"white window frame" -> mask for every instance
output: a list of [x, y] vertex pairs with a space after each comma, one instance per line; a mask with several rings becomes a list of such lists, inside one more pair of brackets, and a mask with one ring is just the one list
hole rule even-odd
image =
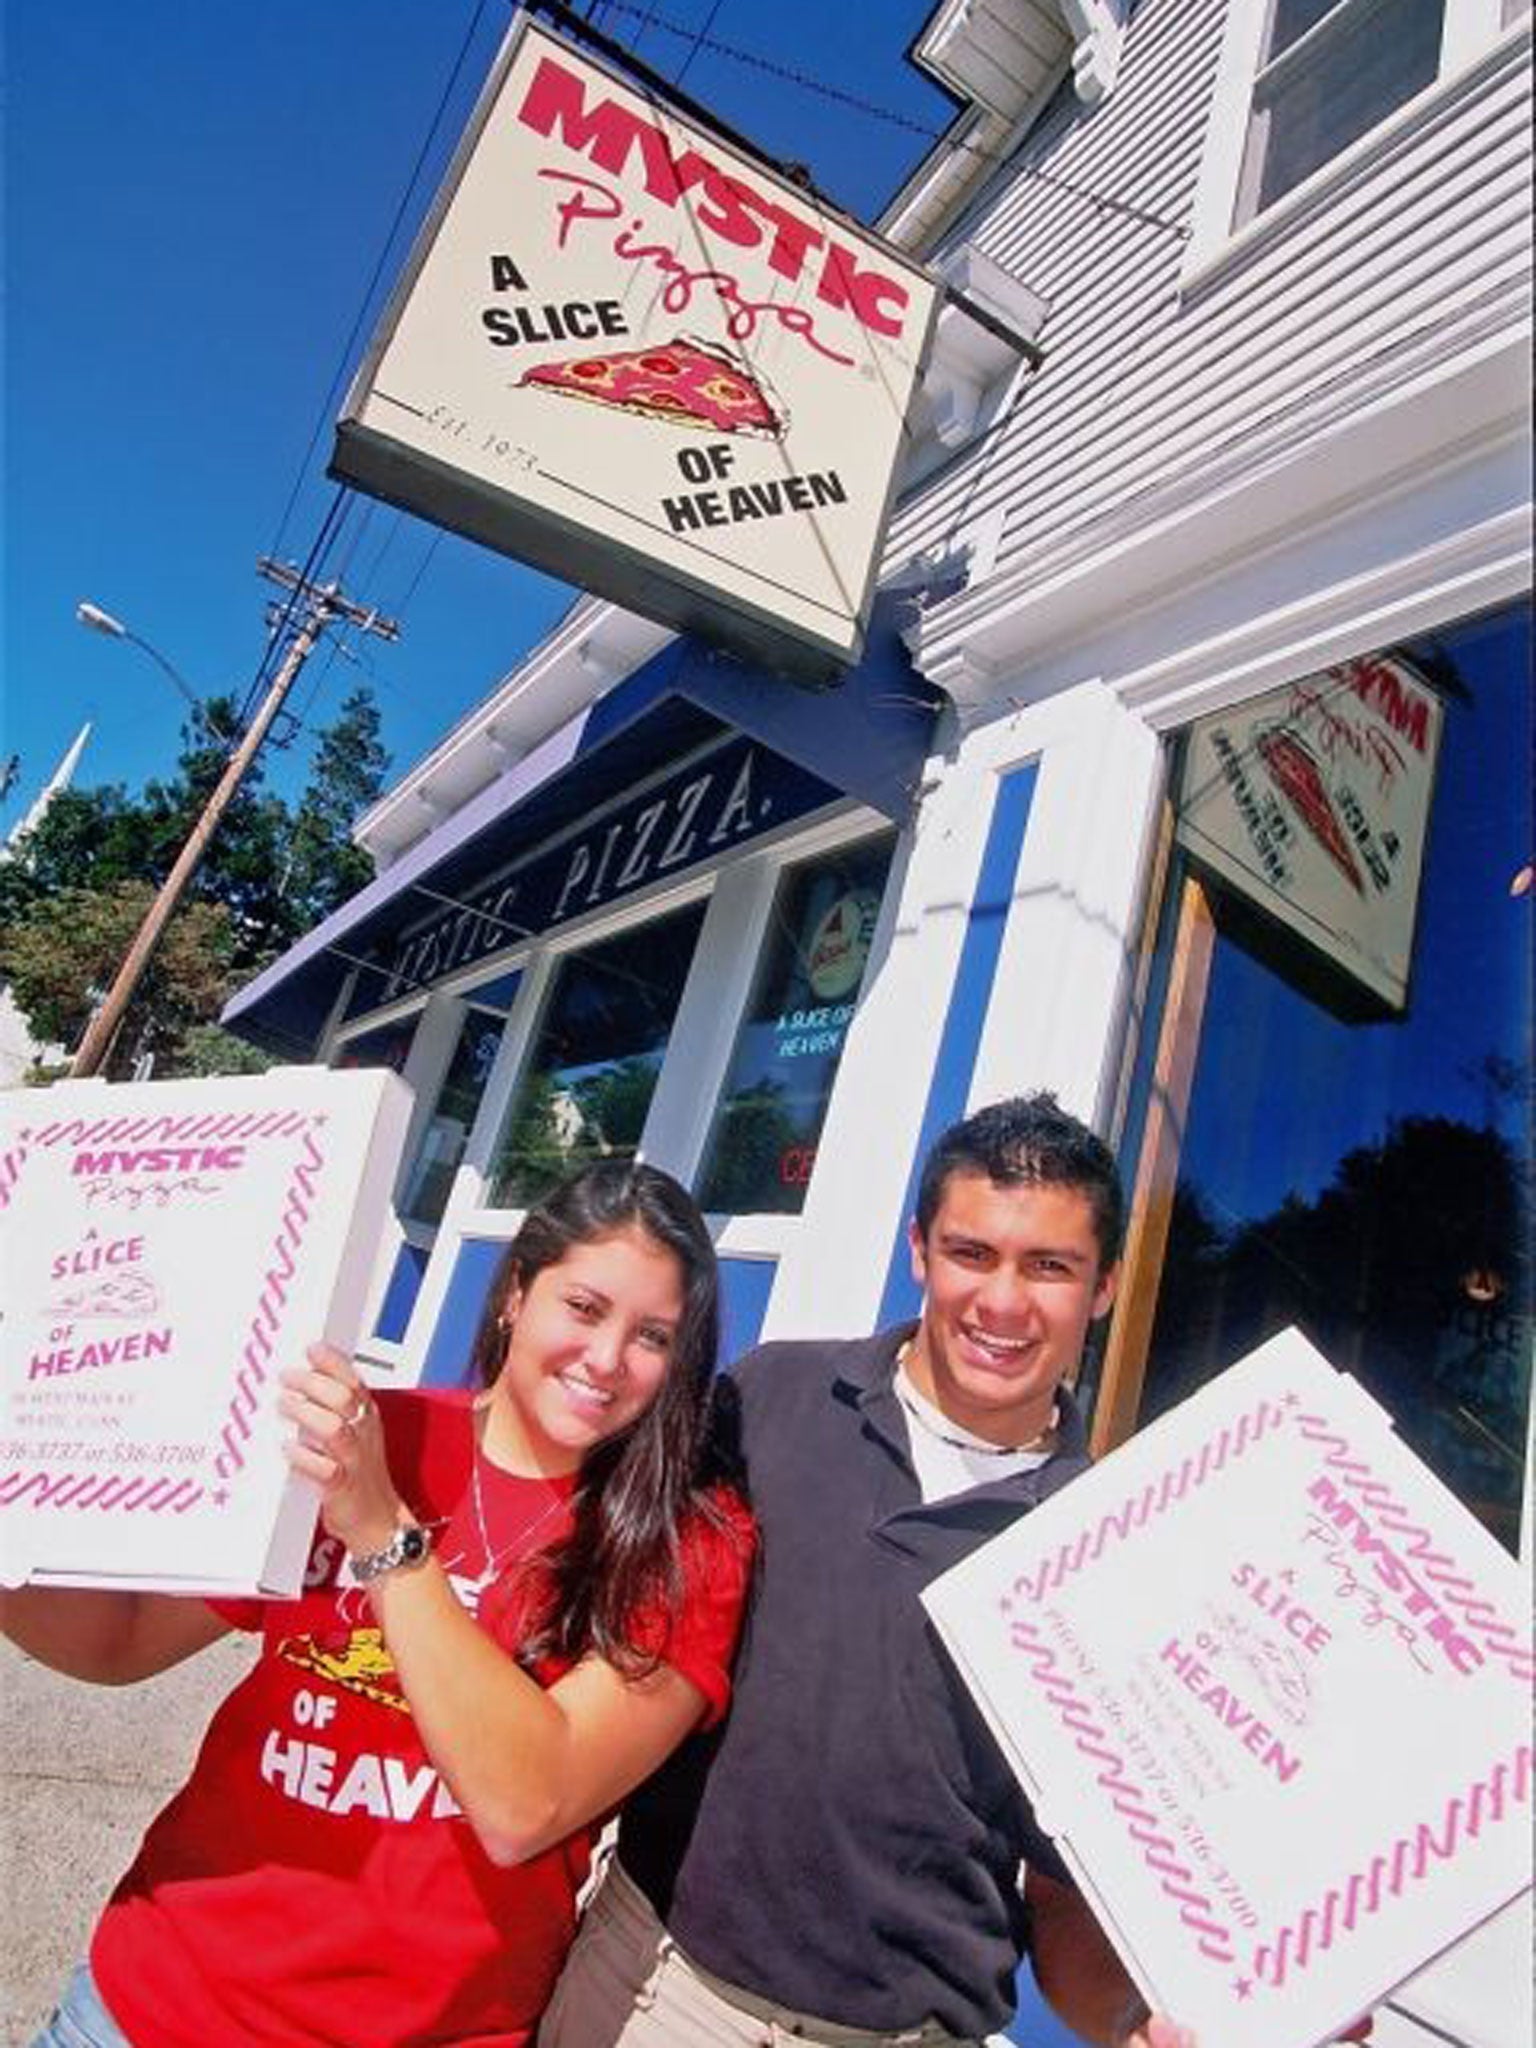
[[318, 1056], [333, 1067], [349, 1044], [395, 1024], [413, 1023], [412, 1043], [399, 1075], [413, 1091], [413, 1106], [392, 1189], [389, 1210], [382, 1225], [365, 1294], [358, 1349], [368, 1363], [392, 1369], [399, 1361], [400, 1346], [372, 1335], [401, 1249], [406, 1242], [420, 1242], [397, 1213], [403, 1180], [424, 1128], [425, 1107], [433, 1098], [452, 1048], [457, 1021], [450, 1032], [440, 1004], [435, 1005], [432, 996], [416, 992], [334, 1029]]
[[[1530, 12], [1505, 26], [1501, 22], [1502, 0], [1446, 0], [1438, 75], [1433, 82], [1240, 227], [1233, 226], [1260, 57], [1272, 12], [1272, 0], [1232, 0], [1213, 92], [1203, 158], [1180, 281], [1186, 293], [1244, 253], [1273, 239], [1413, 132], [1448, 96], [1474, 87], [1485, 68], [1496, 65], [1506, 46], [1530, 37]], [[1344, 8], [1369, 5], [1371, 0], [1339, 0]]]
[[406, 1343], [376, 1335], [376, 1325], [402, 1249], [407, 1243], [431, 1258], [442, 1223], [424, 1224], [400, 1214], [400, 1203], [456, 1048], [467, 1009], [484, 1006], [463, 999], [490, 978], [483, 963], [424, 994], [418, 991], [335, 1032], [320, 1056], [331, 1065], [350, 1043], [377, 1030], [415, 1018], [414, 1037], [400, 1076], [413, 1091], [413, 1106], [393, 1188], [389, 1212], [382, 1228], [367, 1287], [358, 1349], [370, 1366], [395, 1372], [406, 1359]]
[[[869, 807], [845, 802], [828, 814], [793, 821], [706, 870], [643, 890], [619, 906], [604, 906], [548, 935], [477, 961], [433, 989], [431, 1000], [450, 1004], [457, 1015], [473, 985], [516, 968], [523, 976], [443, 1214], [435, 1228], [429, 1261], [403, 1338], [392, 1343], [371, 1334], [403, 1231], [391, 1230], [377, 1266], [360, 1354], [368, 1365], [407, 1377], [425, 1358], [426, 1335], [435, 1325], [464, 1241], [510, 1242], [523, 1220], [524, 1208], [491, 1206], [485, 1198], [496, 1141], [537, 1035], [555, 974], [564, 958], [707, 898], [706, 913], [638, 1150], [641, 1156], [673, 1173], [688, 1186], [696, 1174], [783, 868], [889, 829], [890, 821]], [[774, 1214], [708, 1219], [722, 1255], [781, 1258], [803, 1216]], [[452, 1052], [452, 1035], [440, 1051], [440, 1071]], [[371, 1016], [357, 1031], [382, 1020]]]
[[[690, 1186], [697, 1180], [752, 991], [780, 885], [787, 871], [892, 832], [893, 820], [863, 808], [839, 815], [754, 863], [754, 873], [741, 876], [741, 895], [722, 905], [722, 923], [745, 910], [732, 934], [727, 986], [700, 987], [701, 1011], [708, 1038], [697, 1049], [706, 1056], [690, 1072], [682, 1059], [677, 1062], [677, 1082], [691, 1094], [692, 1111], [682, 1165], [662, 1160]], [[808, 1202], [796, 1211], [710, 1212], [707, 1218], [718, 1251], [723, 1255], [781, 1257], [801, 1226]], [[881, 908], [895, 881], [902, 832], [896, 827], [896, 839]], [[835, 1097], [847, 1049], [846, 1037], [829, 1090], [827, 1115]]]

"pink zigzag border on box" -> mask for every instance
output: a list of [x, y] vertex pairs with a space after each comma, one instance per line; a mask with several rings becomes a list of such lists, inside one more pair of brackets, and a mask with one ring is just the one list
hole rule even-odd
[[285, 1194], [283, 1212], [261, 1294], [249, 1325], [236, 1385], [221, 1432], [223, 1447], [214, 1461], [220, 1479], [228, 1481], [245, 1466], [245, 1445], [253, 1434], [252, 1422], [274, 1353], [273, 1334], [280, 1326], [280, 1312], [287, 1304], [287, 1285], [297, 1270], [296, 1257], [312, 1214], [316, 1174], [326, 1162], [311, 1129], [304, 1132], [304, 1156], [295, 1162], [292, 1178]]
[[[0, 1480], [0, 1506], [13, 1506], [35, 1490], [38, 1504], [56, 1507], [144, 1509], [155, 1514], [170, 1509], [181, 1515], [204, 1497], [205, 1488], [194, 1480], [114, 1473], [62, 1471], [44, 1465], [25, 1473], [13, 1471]], [[19, 1133], [16, 1147], [0, 1156], [0, 1209], [8, 1208], [30, 1151], [31, 1130]]]
[[35, 1504], [55, 1507], [145, 1509], [154, 1514], [171, 1509], [182, 1514], [203, 1498], [206, 1490], [199, 1482], [162, 1475], [155, 1479], [140, 1475], [50, 1470], [46, 1465], [27, 1473], [13, 1472], [0, 1479], [0, 1506], [15, 1506], [31, 1488], [38, 1488]]
[[1118, 1509], [1102, 1514], [1094, 1526], [1083, 1529], [1073, 1542], [1066, 1543], [1032, 1576], [1023, 1573], [1014, 1581], [1012, 1592], [1036, 1604], [1071, 1575], [1098, 1560], [1113, 1540], [1122, 1541], [1238, 1458], [1287, 1420], [1285, 1408], [1265, 1398], [1248, 1413], [1240, 1416], [1155, 1482], [1149, 1482], [1138, 1494], [1126, 1498]]
[[1178, 1904], [1180, 1920], [1196, 1934], [1199, 1952], [1226, 1966], [1236, 1955], [1232, 1935], [1207, 1895], [1195, 1887], [1192, 1871], [1178, 1859], [1173, 1842], [1162, 1831], [1140, 1785], [1126, 1774], [1122, 1759], [1070, 1676], [1057, 1662], [1053, 1648], [1041, 1640], [1032, 1624], [1014, 1619], [1010, 1631], [1012, 1643], [1032, 1661], [1031, 1677], [1058, 1711], [1063, 1726], [1070, 1731], [1077, 1749], [1100, 1766], [1095, 1780], [1110, 1794], [1112, 1807], [1128, 1821], [1127, 1834], [1140, 1845], [1144, 1861], [1157, 1875], [1162, 1890]]
[[1254, 1951], [1252, 1968], [1259, 1979], [1279, 1989], [1291, 1972], [1306, 1969], [1314, 1954], [1328, 1950], [1341, 1932], [1352, 1932], [1359, 1921], [1380, 1911], [1386, 1897], [1398, 1897], [1409, 1884], [1424, 1879], [1436, 1861], [1449, 1861], [1464, 1838], [1477, 1837], [1486, 1821], [1504, 1821], [1509, 1807], [1530, 1802], [1533, 1752], [1528, 1743], [1448, 1802], [1436, 1833], [1432, 1823], [1422, 1821], [1411, 1835], [1400, 1836], [1387, 1852], [1376, 1854], [1364, 1870], [1351, 1873], [1342, 1886], [1329, 1886], [1317, 1904], [1308, 1907]]
[[[226, 1480], [245, 1465], [243, 1445], [253, 1433], [250, 1422], [273, 1350], [270, 1333], [278, 1327], [277, 1309], [286, 1301], [286, 1284], [297, 1269], [292, 1254], [300, 1245], [312, 1213], [316, 1173], [324, 1164], [324, 1155], [314, 1140], [313, 1127], [324, 1118], [306, 1118], [304, 1132], [305, 1156], [296, 1161], [285, 1196], [282, 1218], [273, 1250], [280, 1270], [269, 1270], [253, 1316], [227, 1418], [220, 1431], [225, 1448], [214, 1461], [219, 1477]], [[164, 1475], [153, 1481], [121, 1474], [81, 1473], [41, 1466], [26, 1474], [12, 1472], [0, 1481], [0, 1506], [16, 1505], [29, 1490], [37, 1489], [35, 1504], [59, 1507], [185, 1512], [207, 1496], [208, 1488], [197, 1482]], [[25, 1143], [0, 1157], [0, 1207], [6, 1207], [29, 1151]], [[135, 1495], [135, 1486], [148, 1488]]]
[[18, 1133], [18, 1139], [14, 1148], [0, 1155], [0, 1210], [10, 1205], [12, 1191], [21, 1178], [21, 1172], [29, 1153], [29, 1132]]
[[1434, 1549], [1429, 1532], [1413, 1520], [1385, 1483], [1375, 1478], [1367, 1462], [1348, 1455], [1350, 1446], [1323, 1417], [1302, 1413], [1295, 1418], [1298, 1430], [1308, 1441], [1326, 1448], [1324, 1463], [1367, 1502], [1385, 1529], [1404, 1540], [1405, 1552], [1440, 1591], [1444, 1602], [1460, 1614], [1468, 1628], [1481, 1637], [1490, 1653], [1504, 1662], [1514, 1677], [1529, 1684], [1536, 1675], [1531, 1647], [1498, 1615], [1491, 1603], [1476, 1596], [1475, 1586], [1444, 1553]]
[[294, 1135], [316, 1119], [313, 1112], [289, 1108], [248, 1111], [211, 1111], [178, 1116], [160, 1112], [141, 1112], [137, 1115], [110, 1114], [92, 1119], [77, 1117], [36, 1124], [22, 1135], [41, 1145], [135, 1144], [158, 1139], [158, 1145], [207, 1143], [213, 1140]]

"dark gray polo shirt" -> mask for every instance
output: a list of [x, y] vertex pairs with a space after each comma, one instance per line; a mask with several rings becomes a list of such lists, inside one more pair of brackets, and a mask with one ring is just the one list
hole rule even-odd
[[860, 1341], [762, 1345], [736, 1368], [742, 1447], [761, 1534], [759, 1581], [736, 1671], [732, 1709], [722, 1731], [692, 1741], [629, 1800], [621, 1823], [620, 1856], [684, 1950], [708, 1970], [767, 1999], [855, 2027], [897, 2031], [933, 2017], [959, 2036], [983, 2036], [1007, 2023], [1028, 1926], [1015, 1881], [1021, 1859], [1065, 1881], [1067, 1874], [928, 1622], [918, 1595], [931, 1579], [1086, 1468], [1082, 1423], [1064, 1396], [1061, 1450], [1039, 1468], [924, 1506], [908, 1453], [906, 1421], [892, 1389], [894, 1357], [911, 1326]]

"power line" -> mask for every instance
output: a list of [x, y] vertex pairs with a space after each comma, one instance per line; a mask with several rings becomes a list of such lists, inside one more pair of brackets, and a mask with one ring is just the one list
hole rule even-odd
[[[636, 4], [636, 0], [604, 0], [614, 13], [640, 18], [641, 30], [652, 27], [688, 42], [691, 47], [677, 75], [678, 80], [701, 49], [762, 72], [809, 93], [904, 130], [935, 145], [946, 140], [947, 131], [826, 82], [795, 67], [710, 36], [707, 32], [718, 11], [718, 0], [702, 28], [689, 27], [660, 15], [653, 6]], [[1086, 201], [1102, 212], [1113, 212], [1182, 239], [1189, 239], [1189, 227], [1108, 194], [1101, 193], [1070, 179], [1029, 166], [1019, 166], [1019, 175]], [[994, 164], [999, 160], [994, 152], [962, 138], [950, 138], [951, 148]]]
[[225, 762], [221, 776], [173, 862], [119, 966], [111, 986], [90, 1018], [72, 1063], [76, 1078], [96, 1074], [108, 1057], [127, 1010], [164, 933], [217, 830], [311, 651], [332, 621], [340, 619], [387, 639], [398, 637], [395, 622], [346, 598], [335, 582], [319, 587], [287, 565], [263, 559], [259, 571], [290, 590], [290, 608], [302, 607], [303, 615], [260, 705]]
[[465, 33], [385, 237], [357, 313], [322, 403], [270, 552], [277, 554], [305, 480], [317, 445], [330, 422], [337, 394], [350, 364], [354, 346], [370, 312], [387, 263], [449, 105], [486, 8], [487, 0], [479, 0]]
[[720, 11], [722, 0], [712, 0], [710, 10], [703, 23], [696, 33], [693, 44], [673, 74], [674, 82], [680, 83], [702, 47]]
[[290, 586], [290, 594], [270, 633], [265, 651], [240, 706], [239, 723], [245, 727], [253, 714], [257, 697], [267, 683], [280, 647], [283, 643], [299, 605], [302, 591], [320, 571], [324, 555], [332, 545], [351, 494], [338, 485], [302, 570], [299, 583]]
[[[308, 475], [315, 452], [333, 417], [338, 394], [352, 362], [354, 348], [373, 307], [384, 272], [455, 93], [486, 10], [487, 0], [477, 1], [389, 225], [351, 327], [344, 342], [302, 457], [269, 554], [277, 555]], [[345, 488], [333, 502], [325, 523], [305, 565], [304, 577], [319, 574], [321, 546], [338, 539], [354, 501], [354, 493]], [[295, 600], [293, 596], [274, 622], [265, 654], [244, 700], [248, 711], [266, 680], [283, 636], [291, 624]], [[336, 642], [332, 642], [324, 665], [293, 730], [301, 730], [335, 659]], [[371, 503], [347, 550], [344, 568], [350, 567], [376, 508]], [[403, 514], [396, 511], [388, 534], [375, 557], [374, 574], [403, 522]], [[410, 587], [413, 593], [438, 544], [435, 536]]]
[[444, 536], [445, 529], [439, 527], [434, 530], [412, 579], [394, 608], [398, 612], [403, 614], [423, 579]]

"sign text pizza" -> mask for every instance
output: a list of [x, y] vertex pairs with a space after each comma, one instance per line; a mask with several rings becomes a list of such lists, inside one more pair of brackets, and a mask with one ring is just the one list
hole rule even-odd
[[691, 627], [747, 653], [822, 674], [858, 655], [893, 478], [936, 304], [932, 280], [862, 228], [715, 134], [525, 20], [513, 30], [341, 419], [332, 469], [352, 482], [670, 624]]

